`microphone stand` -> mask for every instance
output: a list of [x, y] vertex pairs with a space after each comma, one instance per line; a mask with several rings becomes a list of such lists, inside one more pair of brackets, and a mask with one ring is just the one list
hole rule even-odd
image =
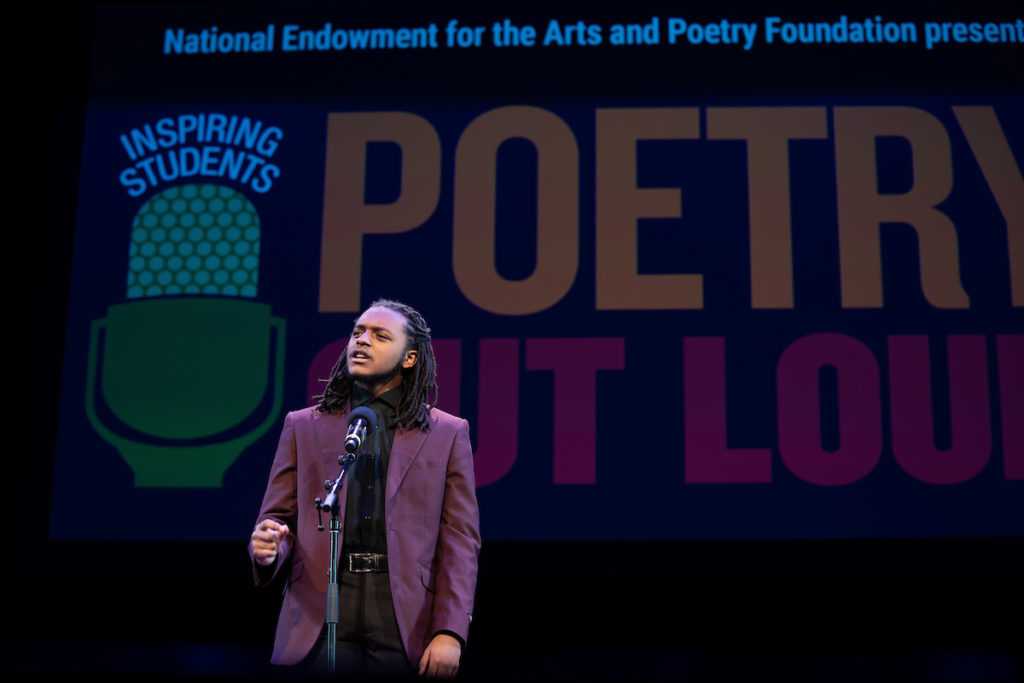
[[325, 622], [327, 643], [328, 669], [331, 674], [335, 673], [336, 663], [337, 629], [339, 621], [339, 594], [338, 567], [341, 529], [339, 514], [340, 510], [338, 494], [349, 467], [355, 462], [356, 456], [352, 453], [345, 453], [337, 457], [341, 472], [335, 480], [325, 480], [324, 485], [328, 493], [325, 499], [317, 498], [313, 502], [317, 510], [317, 530], [322, 532], [324, 528], [321, 515], [323, 511], [330, 511], [329, 533], [330, 535], [329, 580], [326, 596]]
[[330, 511], [330, 532], [329, 581], [326, 596], [325, 622], [326, 628], [328, 664], [329, 673], [335, 673], [336, 663], [337, 628], [339, 621], [339, 595], [338, 566], [341, 543], [340, 505], [338, 495], [349, 467], [355, 462], [357, 453], [368, 434], [377, 438], [377, 417], [373, 410], [365, 406], [353, 409], [349, 415], [349, 433], [346, 437], [344, 446], [346, 452], [337, 457], [341, 470], [337, 478], [333, 480], [325, 480], [324, 485], [328, 493], [325, 499], [315, 498], [314, 503], [317, 510], [317, 530], [323, 532], [322, 511]]

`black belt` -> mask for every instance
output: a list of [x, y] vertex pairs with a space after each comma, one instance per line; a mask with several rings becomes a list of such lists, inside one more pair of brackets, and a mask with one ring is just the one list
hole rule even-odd
[[387, 572], [388, 568], [387, 555], [382, 553], [348, 553], [342, 556], [342, 571], [346, 571], [354, 573]]

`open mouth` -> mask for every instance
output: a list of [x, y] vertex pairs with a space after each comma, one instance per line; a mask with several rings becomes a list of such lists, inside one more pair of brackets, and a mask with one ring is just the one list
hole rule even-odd
[[362, 351], [355, 351], [350, 354], [350, 361], [354, 363], [361, 363], [368, 362], [373, 359], [366, 353]]

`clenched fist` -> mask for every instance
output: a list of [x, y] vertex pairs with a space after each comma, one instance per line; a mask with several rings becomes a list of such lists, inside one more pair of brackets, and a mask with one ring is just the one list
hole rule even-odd
[[288, 536], [289, 532], [288, 526], [266, 518], [258, 524], [251, 536], [252, 555], [257, 564], [264, 566], [270, 565], [276, 560], [280, 543]]

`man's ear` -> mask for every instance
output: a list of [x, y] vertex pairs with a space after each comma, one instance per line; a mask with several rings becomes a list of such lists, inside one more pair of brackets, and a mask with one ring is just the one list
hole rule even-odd
[[418, 359], [418, 352], [414, 349], [406, 351], [405, 356], [402, 362], [403, 369], [408, 369], [414, 367]]

